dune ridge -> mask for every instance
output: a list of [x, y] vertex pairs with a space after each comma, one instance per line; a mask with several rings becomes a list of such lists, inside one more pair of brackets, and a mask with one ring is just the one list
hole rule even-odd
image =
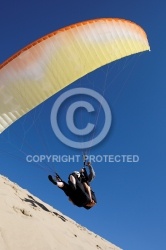
[[85, 228], [77, 223], [54, 208], [44, 202], [16, 184], [12, 182], [7, 178], [1, 175], [0, 176], [0, 250], [66, 250], [64, 249], [73, 250], [120, 250], [120, 248]]

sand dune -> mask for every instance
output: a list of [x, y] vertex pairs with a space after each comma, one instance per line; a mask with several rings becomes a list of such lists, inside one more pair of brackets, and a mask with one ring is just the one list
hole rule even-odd
[[120, 250], [120, 248], [109, 242], [78, 224], [74, 221], [28, 192], [27, 190], [23, 189], [5, 177], [0, 175], [0, 250], [66, 250], [64, 249], [73, 250]]

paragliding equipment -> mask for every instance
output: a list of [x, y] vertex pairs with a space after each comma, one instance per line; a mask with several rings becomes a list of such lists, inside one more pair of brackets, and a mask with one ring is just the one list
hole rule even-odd
[[101, 18], [77, 23], [53, 32], [37, 40], [18, 52], [0, 65], [0, 134], [12, 124], [19, 119], [24, 116], [30, 111], [58, 92], [78, 79], [99, 68], [105, 65], [127, 56], [142, 52], [150, 49], [146, 33], [141, 27], [131, 21], [115, 18]]
[[84, 167], [86, 165], [88, 157], [86, 156], [88, 155], [83, 155], [83, 161]]
[[0, 65], [1, 96], [0, 101], [0, 132], [2, 132], [15, 121], [54, 94], [77, 79], [104, 65], [129, 55], [148, 50], [150, 50], [146, 34], [141, 27], [129, 21], [121, 19], [102, 18], [100, 19], [92, 20], [79, 23], [64, 28], [54, 32], [36, 41], [20, 51]]

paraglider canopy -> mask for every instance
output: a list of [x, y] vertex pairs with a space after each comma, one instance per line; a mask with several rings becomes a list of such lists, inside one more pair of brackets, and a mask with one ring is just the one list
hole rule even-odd
[[81, 22], [56, 31], [43, 37], [29, 45], [0, 65], [0, 134], [15, 121], [41, 103], [57, 92], [81, 77], [98, 68], [104, 65], [129, 55], [148, 50], [150, 50], [146, 34], [142, 28], [136, 24], [127, 20], [111, 18], [103, 18]]

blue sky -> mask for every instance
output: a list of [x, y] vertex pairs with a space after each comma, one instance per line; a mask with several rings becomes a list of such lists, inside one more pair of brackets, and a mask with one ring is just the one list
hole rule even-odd
[[[165, 46], [165, 19], [166, 3], [162, 1], [124, 1], [120, 0], [114, 1], [107, 0], [103, 1], [68, 1], [64, 0], [58, 1], [45, 0], [41, 1], [6, 1], [0, 3], [0, 29], [1, 37], [0, 44], [1, 48], [0, 59], [1, 63], [20, 49], [37, 39], [53, 31], [76, 22], [102, 17], [119, 17], [133, 21], [142, 26], [148, 35], [151, 51], [122, 60], [98, 70], [79, 80], [66, 89], [83, 86], [94, 89], [99, 92], [104, 90], [103, 85], [106, 81], [106, 90], [104, 96], [111, 108], [113, 118], [110, 132], [103, 142], [91, 149], [90, 153], [96, 155], [110, 154], [115, 155], [138, 155], [140, 159], [138, 163], [111, 163], [97, 162], [93, 164], [96, 174], [96, 178], [92, 184], [98, 199], [97, 206], [88, 211], [72, 206], [61, 191], [47, 181], [47, 175], [51, 173], [50, 169], [56, 168], [57, 172], [66, 180], [68, 173], [82, 166], [82, 162], [77, 163], [31, 164], [26, 162], [25, 157], [29, 154], [48, 154], [67, 155], [82, 154], [81, 150], [76, 150], [63, 145], [53, 134], [50, 124], [50, 111], [60, 92], [11, 127], [0, 136], [0, 173], [8, 177], [40, 198], [91, 230], [124, 249], [130, 250], [147, 249], [164, 249], [165, 245], [166, 219], [166, 200], [165, 196], [166, 184], [165, 180], [166, 176], [165, 162], [166, 148], [166, 134], [165, 130], [166, 124], [166, 111], [165, 60], [166, 51]], [[102, 120], [102, 112], [99, 118], [99, 125]], [[35, 125], [31, 127], [32, 119]]]

